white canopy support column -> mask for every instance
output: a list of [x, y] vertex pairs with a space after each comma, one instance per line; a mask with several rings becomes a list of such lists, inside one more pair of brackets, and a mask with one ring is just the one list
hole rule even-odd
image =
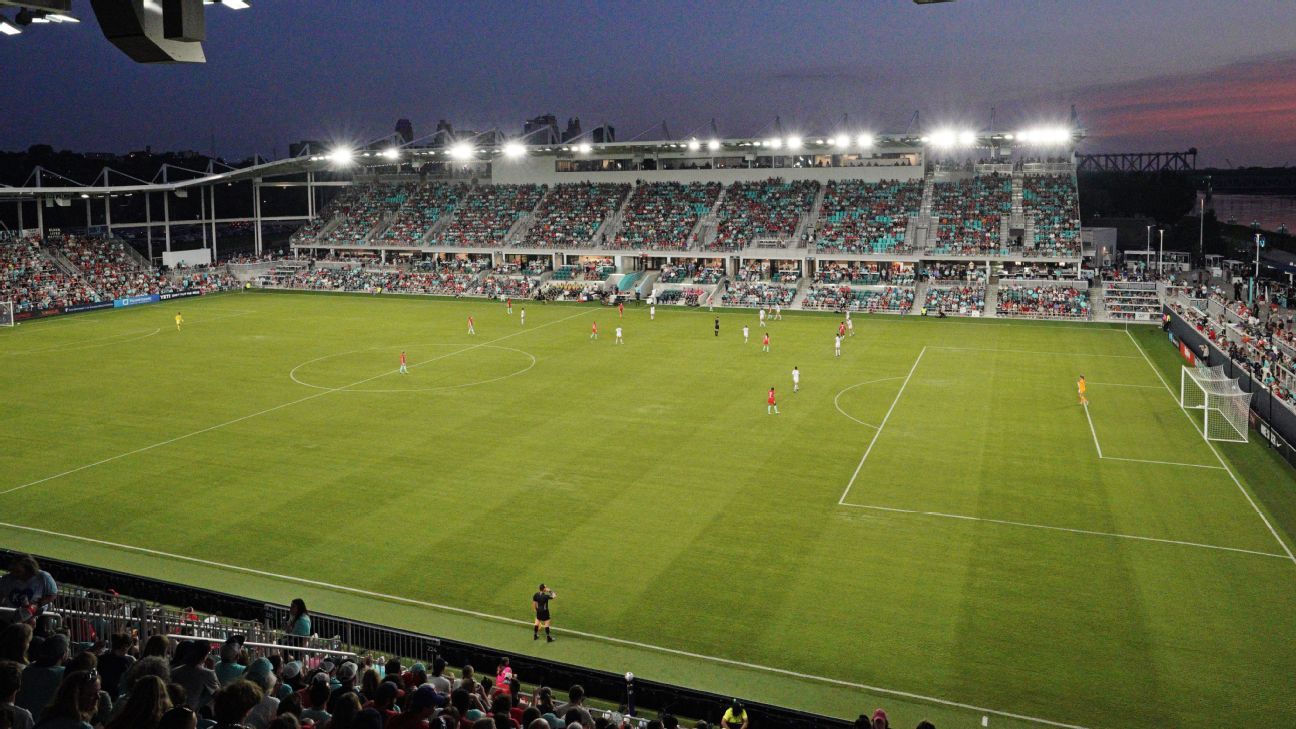
[[147, 249], [150, 265], [153, 265], [153, 229], [151, 213], [151, 193], [145, 190], [144, 194], [146, 218], [146, 231]]
[[262, 177], [255, 177], [253, 181], [254, 245], [255, 255], [262, 256], [263, 242], [261, 204], [261, 189]]
[[216, 207], [216, 185], [210, 187], [210, 218], [211, 236], [212, 262], [215, 263], [218, 257], [217, 244]]

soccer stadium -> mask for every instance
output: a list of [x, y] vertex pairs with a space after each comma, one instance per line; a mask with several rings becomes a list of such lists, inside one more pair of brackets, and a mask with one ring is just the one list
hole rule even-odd
[[[0, 485], [0, 728], [551, 729], [714, 727], [1283, 727], [1296, 723], [1296, 421], [1295, 248], [1285, 228], [1216, 217], [1236, 186], [1296, 186], [1288, 172], [1177, 169], [1185, 155], [1099, 154], [1082, 113], [1063, 107], [1046, 122], [865, 124], [774, 124], [754, 134], [655, 131], [637, 139], [544, 116], [507, 128], [415, 135], [406, 119], [382, 136], [295, 144], [287, 155], [239, 160], [146, 151], [112, 158], [34, 148], [0, 155], [0, 390], [4, 403]], [[97, 20], [121, 64], [202, 60], [202, 24], [242, 22], [266, 3], [0, 2], [0, 24], [30, 36]]]

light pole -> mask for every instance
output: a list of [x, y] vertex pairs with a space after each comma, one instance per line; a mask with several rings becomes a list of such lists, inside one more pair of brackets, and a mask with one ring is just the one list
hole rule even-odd
[[1260, 251], [1265, 242], [1264, 237], [1260, 234], [1256, 232], [1255, 239], [1256, 246], [1255, 251], [1254, 270], [1250, 305], [1254, 309], [1256, 306], [1256, 300], [1258, 293], [1258, 279], [1259, 271]]
[[1160, 278], [1163, 272], [1163, 258], [1164, 236], [1164, 229], [1158, 229], [1159, 237], [1157, 276], [1158, 280]]
[[1150, 267], [1150, 235], [1153, 225], [1147, 225], [1147, 242], [1145, 252], [1145, 267]]

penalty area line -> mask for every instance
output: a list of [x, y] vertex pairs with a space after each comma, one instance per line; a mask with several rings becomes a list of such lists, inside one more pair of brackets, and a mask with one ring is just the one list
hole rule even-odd
[[[1250, 494], [1224, 460], [1219, 452], [1211, 441], [1203, 435], [1203, 439], [1218, 461], [1260, 518], [1291, 561], [1296, 565], [1296, 556], [1281, 537]], [[1196, 424], [1192, 416], [1180, 406], [1174, 391], [1137, 341], [1127, 327], [1125, 332], [1132, 343], [1175, 402], [1176, 406], [1196, 429]]]
[[[141, 447], [52, 475], [0, 491], [1, 496], [35, 486], [141, 453], [149, 451], [282, 409], [354, 387], [397, 373], [399, 369], [392, 369], [338, 388], [322, 390], [287, 402], [169, 439]], [[419, 363], [426, 364], [450, 356], [493, 344], [525, 333], [561, 323], [588, 313], [585, 309], [576, 314], [490, 340], [465, 347], [449, 354]]]
[[1239, 553], [1287, 560], [1287, 555], [1241, 548], [1160, 538], [1030, 523], [921, 510], [850, 503], [842, 503], [841, 506], [854, 508], [931, 517], [943, 518], [1063, 532], [1081, 535], [1107, 537]]
[[[1064, 729], [1090, 729], [1084, 726], [984, 707], [910, 692], [768, 666], [567, 628], [553, 628], [554, 632], [606, 643], [630, 647], [707, 662], [886, 695]], [[530, 627], [533, 622], [406, 597], [382, 593], [305, 578], [281, 574], [143, 547], [9, 523], [0, 522], [0, 527], [39, 534], [180, 561], [372, 598], [459, 614], [500, 623]]]

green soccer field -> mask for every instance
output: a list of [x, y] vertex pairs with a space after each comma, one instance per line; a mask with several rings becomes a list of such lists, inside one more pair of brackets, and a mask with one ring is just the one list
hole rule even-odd
[[[0, 332], [0, 538], [5, 546], [282, 602], [301, 595], [315, 609], [545, 656], [849, 718], [882, 705], [899, 728], [927, 718], [944, 727], [991, 726], [1180, 727], [1284, 725], [1296, 711], [1296, 559], [1296, 480], [1259, 443], [1211, 447], [1177, 407], [1178, 359], [1159, 329], [1019, 322], [859, 317], [839, 359], [831, 351], [837, 318], [800, 312], [771, 323], [772, 352], [762, 354], [754, 311], [724, 311], [719, 338], [705, 310], [627, 308], [624, 346], [613, 343], [616, 311], [592, 306], [528, 305], [525, 328], [496, 302], [250, 292], [29, 323]], [[531, 641], [529, 597], [541, 580], [555, 588], [555, 644]], [[1074, 380], [1085, 374], [1092, 406], [1078, 406]], [[766, 415], [766, 392], [776, 386], [780, 415]], [[401, 350], [409, 355], [410, 374], [396, 373]], [[792, 393], [792, 367], [802, 372], [801, 392]]]

